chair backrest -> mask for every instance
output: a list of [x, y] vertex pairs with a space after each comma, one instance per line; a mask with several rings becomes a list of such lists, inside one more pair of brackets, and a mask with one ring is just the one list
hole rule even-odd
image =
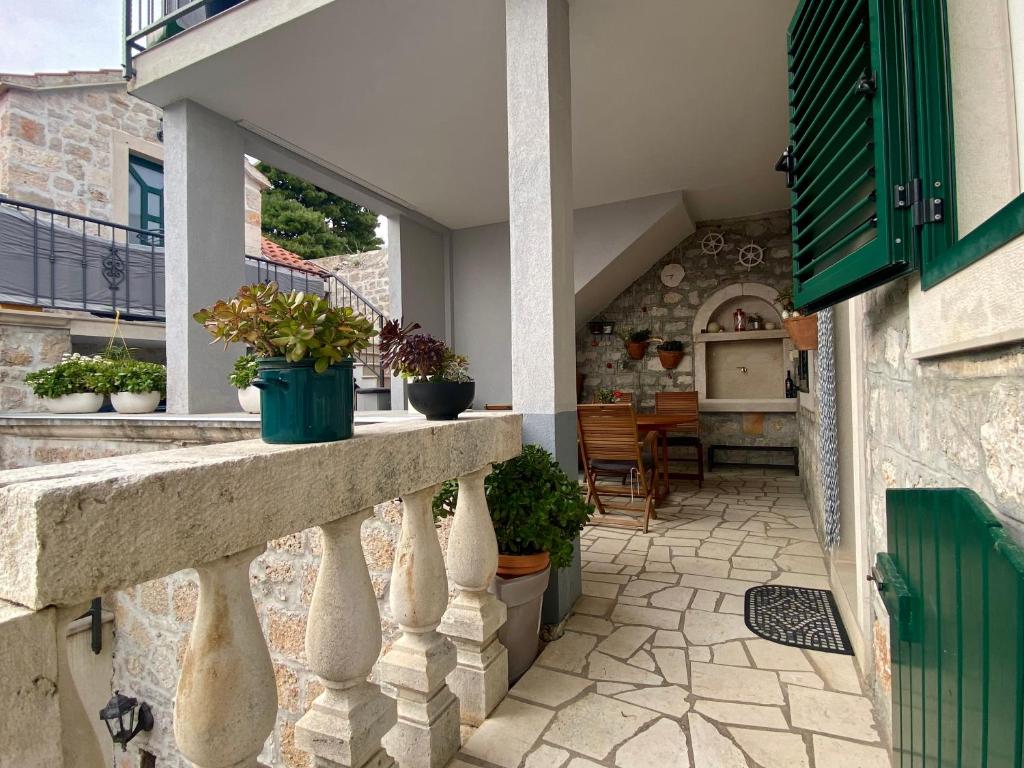
[[577, 406], [578, 435], [585, 460], [610, 460], [641, 461], [635, 413], [631, 405], [627, 403], [582, 405]]
[[[628, 404], [632, 405], [634, 402], [633, 392], [620, 392], [620, 397], [616, 404]], [[597, 391], [593, 396], [593, 404], [599, 404]]]
[[694, 391], [683, 392], [679, 391], [663, 391], [655, 393], [655, 409], [658, 414], [678, 415], [687, 418], [680, 423], [679, 429], [699, 429], [699, 394]]

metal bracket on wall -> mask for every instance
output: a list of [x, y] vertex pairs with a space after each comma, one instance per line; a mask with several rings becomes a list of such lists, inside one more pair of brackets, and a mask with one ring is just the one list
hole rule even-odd
[[79, 619], [88, 617], [91, 621], [90, 629], [91, 637], [91, 650], [96, 655], [100, 654], [102, 650], [102, 597], [97, 597], [92, 600], [89, 610], [80, 616]]

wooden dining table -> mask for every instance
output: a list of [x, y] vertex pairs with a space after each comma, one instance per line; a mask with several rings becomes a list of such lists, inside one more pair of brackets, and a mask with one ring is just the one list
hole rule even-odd
[[674, 432], [684, 432], [698, 434], [689, 429], [681, 429], [685, 424], [688, 428], [692, 422], [692, 416], [681, 414], [640, 413], [635, 416], [638, 430], [642, 432], [656, 432], [658, 436], [656, 441], [660, 448], [661, 456], [658, 462], [661, 466], [660, 479], [656, 479], [655, 486], [655, 496], [658, 501], [664, 499], [669, 493], [671, 489], [671, 479], [699, 479], [699, 474], [679, 473], [673, 473], [669, 471], [669, 433]]

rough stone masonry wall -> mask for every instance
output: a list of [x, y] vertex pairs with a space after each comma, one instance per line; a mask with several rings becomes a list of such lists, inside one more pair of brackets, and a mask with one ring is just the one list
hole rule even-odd
[[[39, 326], [0, 324], [0, 411], [45, 411], [45, 407], [24, 382], [25, 376], [32, 371], [58, 363], [64, 353], [71, 351], [71, 337], [68, 329]], [[0, 466], [2, 466], [4, 457], [0, 455]]]
[[[870, 562], [877, 552], [886, 550], [886, 488], [939, 487], [967, 487], [979, 494], [1019, 542], [1024, 541], [1024, 344], [922, 360], [909, 357], [910, 333], [907, 279], [874, 290], [867, 297], [863, 328], [865, 334], [869, 516], [868, 545]], [[890, 679], [888, 621], [876, 599], [873, 626], [875, 665], [873, 685], [878, 706], [887, 713], [890, 706]]]
[[386, 247], [378, 250], [333, 256], [312, 260], [316, 264], [339, 275], [386, 315], [390, 317], [390, 284], [388, 258], [388, 252]]
[[[759, 282], [778, 289], [791, 284], [790, 219], [788, 210], [774, 213], [729, 220], [700, 222], [694, 233], [676, 246], [608, 305], [597, 317], [616, 322], [616, 331], [649, 327], [655, 337], [684, 341], [684, 359], [674, 371], [663, 369], [652, 347], [645, 361], [628, 361], [622, 340], [616, 336], [592, 336], [584, 323], [577, 335], [577, 371], [585, 375], [582, 402], [590, 402], [596, 389], [609, 388], [640, 393], [640, 407], [653, 408], [656, 390], [694, 390], [693, 324], [697, 310], [716, 290], [738, 282]], [[797, 423], [792, 413], [765, 414], [761, 431], [752, 428], [750, 419], [745, 432], [742, 413], [705, 413], [701, 420], [705, 444], [722, 443], [797, 445]], [[764, 249], [764, 263], [749, 270], [737, 261], [737, 249], [754, 241]], [[687, 275], [679, 286], [670, 289], [661, 282], [660, 273], [666, 264], [682, 262]], [[702, 253], [701, 239], [710, 232], [722, 233], [727, 245], [716, 257]], [[771, 453], [735, 457], [744, 460], [789, 462], [788, 456]]]
[[87, 87], [37, 91], [15, 88], [0, 96], [0, 193], [21, 200], [80, 214], [111, 220], [113, 216], [112, 175], [113, 131], [119, 131], [158, 144], [161, 110], [127, 94], [125, 83], [109, 72], [53, 76], [54, 82], [41, 80], [47, 76], [22, 79], [35, 85], [51, 86], [115, 80], [110, 84]]

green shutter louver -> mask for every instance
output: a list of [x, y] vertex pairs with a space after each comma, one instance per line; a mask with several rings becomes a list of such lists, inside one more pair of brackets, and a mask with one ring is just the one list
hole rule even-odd
[[896, 188], [913, 177], [909, 163], [906, 114], [907, 84], [899, 64], [904, 54], [902, 4], [891, 0], [802, 0], [789, 27], [790, 144], [777, 169], [786, 171], [792, 194], [794, 302], [806, 311], [829, 306], [914, 269], [911, 216], [902, 198], [909, 200], [913, 190]]

